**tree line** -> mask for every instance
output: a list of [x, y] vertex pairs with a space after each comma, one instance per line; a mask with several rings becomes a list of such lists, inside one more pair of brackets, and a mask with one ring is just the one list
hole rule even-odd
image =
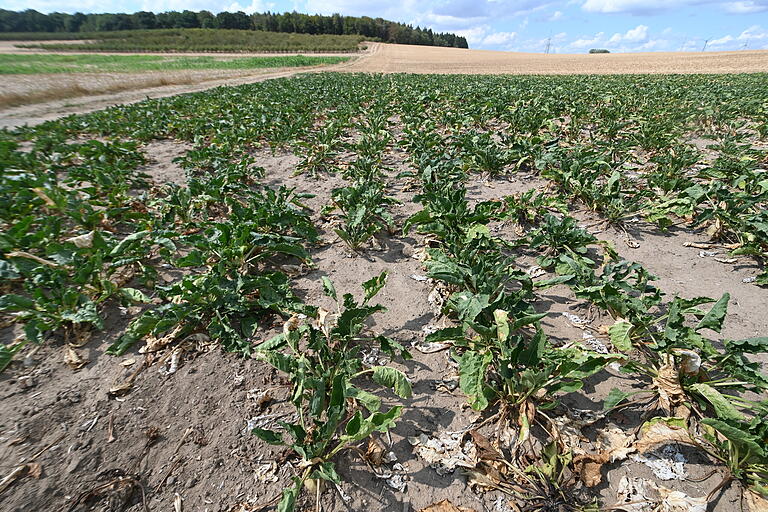
[[468, 48], [466, 38], [450, 33], [438, 33], [431, 30], [379, 18], [344, 16], [339, 14], [327, 16], [316, 14], [312, 15], [294, 12], [277, 13], [267, 12], [248, 15], [243, 12], [221, 12], [215, 15], [208, 11], [171, 11], [158, 14], [142, 11], [131, 14], [119, 13], [86, 14], [80, 13], [70, 14], [57, 12], [46, 14], [30, 9], [18, 12], [0, 9], [0, 32], [32, 32], [69, 33], [148, 29], [209, 28], [251, 30], [291, 33], [314, 34], [357, 35], [392, 43]]

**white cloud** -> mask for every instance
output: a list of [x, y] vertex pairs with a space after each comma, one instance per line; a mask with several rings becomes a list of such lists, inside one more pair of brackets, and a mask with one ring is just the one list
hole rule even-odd
[[586, 0], [582, 5], [582, 9], [589, 12], [608, 13], [619, 13], [623, 12], [638, 13], [644, 13], [663, 10], [682, 3], [682, 2], [674, 0], [667, 1], [659, 0]]
[[768, 32], [758, 25], [753, 25], [747, 29], [742, 32], [737, 38], [738, 40], [743, 41], [750, 41], [757, 40], [768, 39]]
[[598, 32], [594, 37], [590, 38], [581, 38], [571, 42], [569, 46], [579, 49], [580, 48], [593, 47], [600, 44], [604, 41], [604, 32]]
[[457, 17], [449, 15], [436, 14], [431, 12], [423, 15], [423, 16], [418, 23], [424, 24], [425, 22], [429, 27], [442, 29], [444, 27], [449, 27], [453, 30], [461, 28], [465, 28], [480, 24], [487, 20], [485, 17]]
[[495, 32], [485, 36], [481, 44], [485, 46], [498, 45], [507, 45], [513, 41], [516, 36], [516, 32]]
[[735, 14], [748, 14], [768, 11], [768, 4], [765, 0], [759, 1], [748, 0], [746, 1], [729, 2], [724, 4], [725, 11]]
[[726, 36], [716, 39], [710, 40], [708, 44], [710, 46], [720, 46], [730, 42], [734, 40], [735, 39], [734, 37], [730, 35], [726, 35]]
[[270, 11], [275, 8], [275, 4], [270, 2], [264, 2], [260, 0], [251, 0], [251, 4], [247, 6], [242, 5], [236, 1], [226, 8], [224, 10], [231, 12], [243, 11], [247, 14], [251, 14], [257, 12], [261, 12]]
[[548, 19], [548, 21], [553, 22], [561, 20], [563, 17], [563, 12], [558, 10], [553, 13]]
[[638, 43], [647, 41], [648, 37], [648, 26], [644, 25], [639, 25], [636, 27], [629, 30], [624, 34], [616, 33], [606, 42], [609, 44], [615, 45], [622, 42], [629, 43]]
[[467, 41], [470, 46], [481, 44], [485, 38], [490, 28], [489, 26], [485, 25], [483, 26], [478, 26], [456, 31], [457, 35], [465, 37]]
[[668, 50], [670, 43], [668, 40], [660, 39], [656, 39], [654, 40], [649, 40], [641, 45], [629, 50], [630, 51], [641, 51], [664, 50]]
[[583, 10], [590, 12], [605, 13], [615, 13], [648, 14], [691, 6], [715, 4], [727, 12], [735, 14], [745, 14], [768, 11], [768, 0], [738, 0], [734, 1], [702, 0], [585, 0], [581, 5]]
[[639, 25], [633, 29], [628, 30], [624, 36], [623, 35], [623, 40], [629, 42], [641, 42], [647, 40], [648, 36], [648, 26], [644, 25]]

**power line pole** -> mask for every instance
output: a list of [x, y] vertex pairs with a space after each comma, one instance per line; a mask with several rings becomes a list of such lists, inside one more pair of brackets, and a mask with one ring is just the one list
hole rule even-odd
[[683, 50], [685, 47], [687, 43], [687, 38], [686, 38], [680, 47], [679, 51], [683, 51]]
[[712, 38], [705, 40], [703, 47], [701, 51], [704, 52], [707, 46], [709, 41]]
[[551, 45], [551, 38], [550, 36], [547, 40], [545, 52], [545, 54], [549, 54], [550, 53]]

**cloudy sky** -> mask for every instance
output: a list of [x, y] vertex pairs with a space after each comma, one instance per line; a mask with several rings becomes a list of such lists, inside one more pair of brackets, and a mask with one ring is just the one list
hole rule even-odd
[[545, 2], [530, 0], [312, 0], [299, 1], [229, 0], [0, 0], [0, 7], [13, 10], [33, 8], [43, 12], [129, 12], [144, 10], [157, 12], [182, 9], [220, 11], [295, 11], [311, 13], [379, 16], [384, 18], [464, 35], [472, 48], [532, 52], [543, 52], [549, 43], [550, 51], [560, 53], [581, 53], [593, 48], [606, 48], [614, 52], [667, 51], [701, 51], [706, 41], [706, 51], [753, 49], [768, 49], [768, 0], [572, 0]]

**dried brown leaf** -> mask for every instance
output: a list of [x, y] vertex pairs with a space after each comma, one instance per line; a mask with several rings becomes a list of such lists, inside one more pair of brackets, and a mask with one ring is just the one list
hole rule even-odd
[[678, 443], [691, 445], [695, 444], [687, 430], [681, 426], [674, 425], [666, 421], [656, 421], [643, 427], [642, 432], [642, 438], [635, 443], [635, 447], [640, 454], [645, 453], [661, 445], [672, 443]]
[[39, 187], [34, 187], [36, 188], [32, 188], [33, 193], [39, 197], [47, 206], [52, 207], [56, 206], [56, 203], [45, 193], [43, 188]]
[[141, 363], [127, 379], [120, 383], [112, 385], [108, 392], [108, 396], [120, 396], [125, 394], [131, 389], [136, 378], [143, 369], [147, 366], [146, 360]]
[[685, 394], [681, 386], [679, 378], [679, 373], [674, 363], [674, 358], [670, 355], [663, 366], [659, 368], [657, 377], [653, 381], [656, 388], [659, 394], [659, 407], [664, 411], [667, 416], [683, 416], [685, 420], [690, 414], [687, 408], [681, 405], [684, 399]]
[[603, 462], [589, 461], [584, 463], [579, 473], [582, 482], [588, 487], [594, 487], [600, 484], [602, 480], [602, 470]]
[[21, 258], [30, 259], [34, 261], [43, 265], [49, 266], [53, 268], [57, 268], [61, 266], [48, 260], [42, 258], [24, 251], [13, 251], [6, 253], [5, 258]]
[[150, 353], [160, 351], [175, 340], [184, 328], [184, 324], [178, 324], [167, 334], [159, 338], [152, 336], [147, 337], [145, 345], [139, 349], [139, 353]]
[[433, 504], [421, 510], [420, 512], [476, 512], [476, 510], [465, 507], [459, 507], [455, 505], [450, 501], [446, 499], [439, 502]]
[[73, 370], [78, 370], [90, 362], [86, 359], [82, 358], [71, 346], [66, 346], [64, 359], [66, 364]]
[[635, 435], [626, 433], [619, 429], [613, 428], [609, 428], [599, 432], [597, 440], [600, 451], [608, 454], [609, 462], [614, 462], [626, 459], [629, 454], [635, 451], [633, 444], [635, 440]]
[[593, 487], [598, 485], [602, 480], [602, 466], [610, 461], [610, 454], [607, 452], [601, 452], [594, 454], [587, 454], [575, 457], [573, 463], [575, 469], [583, 483], [588, 487]]
[[636, 241], [629, 238], [625, 238], [624, 241], [627, 246], [634, 249], [639, 248], [640, 246], [639, 242]]
[[673, 349], [673, 353], [680, 358], [680, 368], [682, 373], [689, 376], [698, 375], [701, 365], [701, 358], [699, 354], [692, 350], [679, 348]]
[[709, 243], [687, 242], [684, 242], [683, 245], [685, 247], [689, 247], [703, 249], [711, 249], [713, 244]]
[[297, 315], [293, 315], [289, 320], [284, 323], [283, 328], [283, 333], [287, 336], [289, 332], [294, 331], [298, 329], [300, 324], [300, 319]]
[[33, 462], [26, 464], [27, 475], [33, 478], [38, 479], [42, 476], [42, 467], [40, 463]]
[[383, 457], [386, 451], [386, 447], [382, 441], [375, 436], [370, 436], [365, 454], [366, 459], [373, 465], [377, 467], [383, 463]]
[[76, 247], [81, 248], [88, 248], [92, 247], [94, 239], [95, 231], [89, 231], [91, 232], [81, 235], [72, 237], [65, 240], [65, 241], [73, 243]]
[[502, 455], [493, 447], [488, 439], [477, 431], [473, 430], [469, 432], [476, 447], [478, 460], [498, 461], [503, 459]]

